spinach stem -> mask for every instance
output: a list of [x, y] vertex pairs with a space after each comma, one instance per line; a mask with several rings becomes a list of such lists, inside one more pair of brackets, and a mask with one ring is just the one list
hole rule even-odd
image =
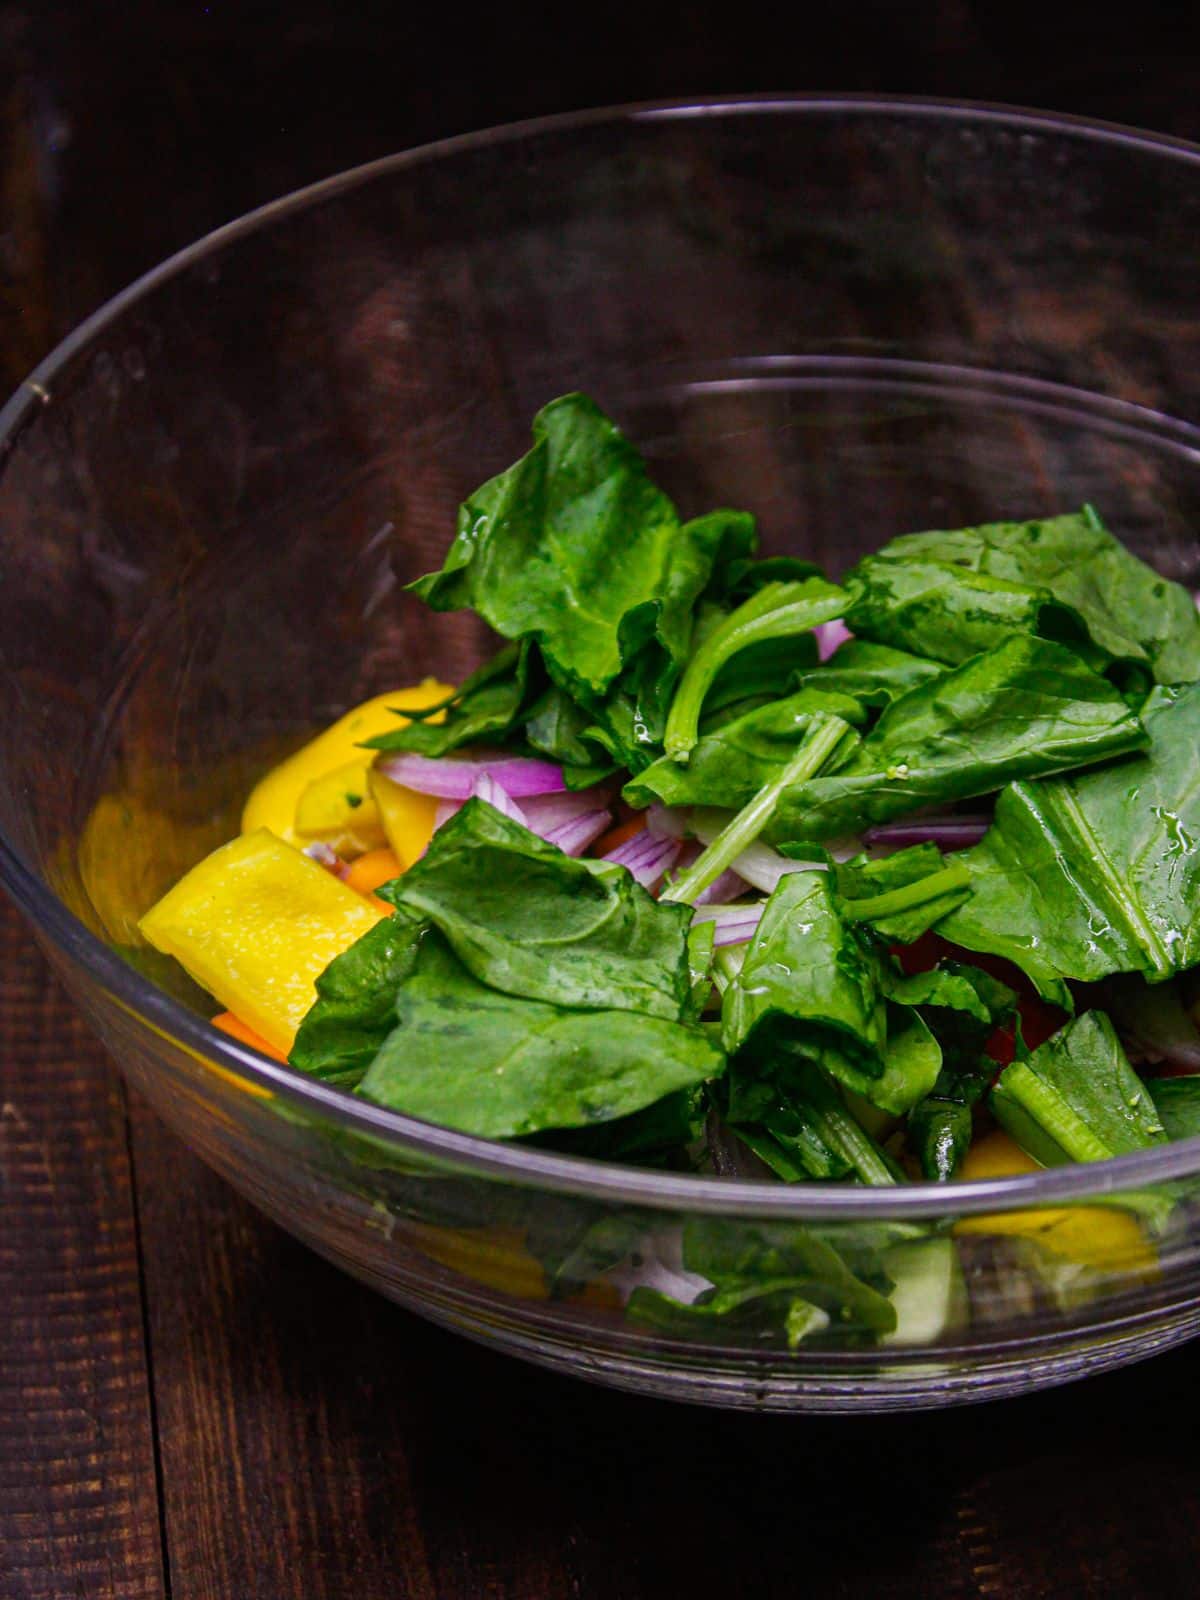
[[664, 889], [660, 900], [690, 902], [728, 868], [769, 822], [785, 790], [814, 776], [850, 730], [848, 724], [839, 717], [823, 713], [815, 716], [810, 724], [808, 737], [776, 779], [766, 785], [726, 826], [682, 875]]
[[685, 765], [697, 741], [699, 721], [705, 697], [718, 672], [733, 655], [754, 644], [811, 630], [815, 625], [841, 616], [849, 600], [844, 591], [818, 578], [800, 581], [767, 583], [709, 632], [687, 665], [674, 696], [664, 732], [664, 748], [667, 756]]
[[844, 920], [857, 921], [879, 918], [926, 903], [969, 882], [969, 873], [963, 862], [948, 862], [942, 869], [914, 882], [878, 895], [843, 901], [841, 908]]

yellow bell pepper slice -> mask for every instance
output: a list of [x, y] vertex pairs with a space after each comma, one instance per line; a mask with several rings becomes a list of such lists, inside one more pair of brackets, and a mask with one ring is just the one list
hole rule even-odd
[[436, 798], [407, 788], [389, 779], [376, 767], [369, 772], [369, 788], [389, 846], [401, 865], [401, 870], [407, 870], [425, 851], [433, 834], [438, 802]]
[[[1135, 1216], [1116, 1207], [1076, 1206], [988, 1214], [963, 1218], [955, 1224], [954, 1233], [1027, 1236], [1059, 1256], [1106, 1272], [1146, 1272], [1154, 1269], [1158, 1260]], [[958, 1173], [962, 1179], [985, 1179], [1045, 1170], [1001, 1130], [994, 1130], [972, 1144]]]
[[156, 948], [175, 957], [201, 986], [276, 1049], [288, 1053], [300, 1023], [315, 999], [315, 981], [328, 964], [382, 918], [383, 908], [350, 888], [264, 827], [234, 839], [198, 863], [140, 920], [141, 933]]
[[[241, 817], [243, 834], [265, 827], [290, 844], [305, 842], [296, 829], [297, 809], [302, 795], [313, 784], [353, 762], [366, 770], [372, 755], [360, 748], [363, 741], [400, 726], [403, 720], [395, 715], [394, 710], [421, 709], [437, 703], [452, 693], [452, 688], [430, 677], [416, 685], [391, 691], [360, 704], [265, 775], [250, 794]], [[383, 835], [353, 823], [345, 832], [352, 838], [326, 837], [336, 850], [341, 842], [358, 851], [383, 845]]]

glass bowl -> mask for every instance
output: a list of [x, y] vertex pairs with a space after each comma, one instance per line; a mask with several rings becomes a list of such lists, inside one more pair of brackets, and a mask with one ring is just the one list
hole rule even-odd
[[[470, 618], [425, 616], [401, 584], [440, 562], [461, 496], [525, 449], [530, 417], [555, 394], [584, 388], [623, 424], [687, 515], [721, 502], [756, 512], [768, 551], [804, 552], [835, 572], [895, 533], [1095, 505], [1136, 552], [1193, 588], [1200, 577], [1200, 327], [1195, 292], [1200, 150], [1125, 130], [990, 107], [800, 98], [617, 109], [506, 129], [397, 156], [316, 186], [234, 223], [150, 273], [77, 330], [31, 377], [0, 415], [0, 873], [128, 1080], [208, 1162], [283, 1226], [393, 1299], [444, 1325], [565, 1372], [658, 1395], [764, 1409], [871, 1409], [946, 1404], [1054, 1383], [1156, 1351], [1200, 1329], [1199, 1225], [1190, 1196], [1200, 1172], [1200, 1140], [1097, 1166], [888, 1192], [646, 1173], [458, 1135], [373, 1107], [266, 1060], [211, 1028], [201, 996], [137, 939], [136, 917], [193, 861], [236, 830], [241, 798], [266, 766], [354, 701], [426, 674], [461, 677], [487, 646]], [[933, 1241], [954, 1293], [909, 1292], [896, 1335], [871, 1334], [817, 1281], [826, 1323], [794, 1344], [734, 1319], [653, 1327], [626, 1314], [622, 1284], [670, 1271], [685, 1232], [760, 1262], [803, 1241], [858, 1267], [897, 1245]], [[1147, 1190], [1170, 1201], [1170, 1221], [1151, 1245], [1117, 1248]], [[601, 1271], [614, 1238], [625, 1266]]]

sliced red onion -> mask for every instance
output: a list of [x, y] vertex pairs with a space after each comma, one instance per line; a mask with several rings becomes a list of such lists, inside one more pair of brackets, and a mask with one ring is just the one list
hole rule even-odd
[[878, 825], [867, 829], [862, 838], [868, 846], [881, 846], [899, 848], [931, 841], [943, 850], [952, 851], [969, 847], [979, 842], [988, 830], [991, 821], [987, 816], [946, 815], [940, 816], [907, 819]]
[[330, 845], [322, 841], [314, 841], [304, 847], [302, 853], [339, 879], [343, 879], [348, 875], [349, 865], [334, 851]]
[[659, 837], [679, 839], [683, 839], [688, 832], [685, 812], [655, 802], [646, 813], [647, 830]]
[[843, 620], [839, 618], [817, 625], [813, 630], [817, 641], [819, 660], [823, 662], [829, 659], [842, 644], [853, 637]]
[[650, 1287], [684, 1304], [691, 1303], [703, 1292], [713, 1287], [712, 1281], [683, 1267], [682, 1230], [678, 1224], [669, 1224], [652, 1231], [640, 1233], [633, 1250], [603, 1274], [604, 1282], [613, 1285], [626, 1301], [636, 1288]]
[[611, 825], [611, 817], [608, 810], [599, 810], [569, 819], [544, 834], [546, 841], [557, 846], [567, 855], [578, 856]]
[[718, 906], [737, 899], [744, 895], [748, 887], [746, 881], [730, 867], [695, 897], [693, 904], [697, 906], [705, 905]]
[[765, 901], [752, 904], [735, 906], [714, 906], [697, 908], [693, 918], [694, 923], [710, 921], [715, 924], [714, 944], [717, 948], [747, 943], [754, 935], [765, 908]]
[[442, 799], [435, 810], [434, 827], [435, 833], [447, 821], [460, 810], [465, 802], [460, 800], [452, 800]]
[[768, 894], [772, 892], [783, 876], [798, 871], [811, 870], [826, 871], [825, 863], [798, 861], [783, 857], [768, 847], [756, 842], [734, 860], [732, 867], [746, 882]]
[[419, 792], [448, 799], [464, 801], [471, 796], [475, 782], [482, 776], [489, 775], [513, 798], [562, 792], [565, 784], [561, 767], [538, 759], [496, 755], [487, 759], [432, 758], [410, 753], [400, 753], [380, 759], [379, 770], [392, 781]]
[[[824, 863], [796, 861], [782, 856], [756, 840], [732, 862], [732, 868], [746, 883], [766, 894], [771, 893], [784, 875], [801, 870], [826, 870]], [[691, 814], [692, 831], [707, 845], [721, 832], [729, 813], [697, 808]]]
[[527, 826], [525, 814], [492, 774], [484, 773], [476, 779], [471, 792], [473, 797], [483, 800], [505, 816], [523, 826]]
[[644, 828], [638, 834], [619, 845], [603, 857], [604, 861], [626, 867], [638, 883], [646, 889], [652, 888], [673, 865], [682, 848], [681, 841], [656, 837]]
[[549, 831], [575, 818], [607, 808], [612, 791], [600, 785], [583, 790], [528, 797], [521, 802], [527, 825], [531, 830], [545, 837]]

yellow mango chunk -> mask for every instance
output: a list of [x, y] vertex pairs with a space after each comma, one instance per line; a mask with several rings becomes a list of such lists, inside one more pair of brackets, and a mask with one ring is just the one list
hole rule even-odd
[[329, 963], [380, 920], [384, 911], [265, 828], [235, 838], [193, 867], [140, 921], [140, 931], [152, 946], [175, 957], [192, 977], [250, 1028], [283, 1053], [289, 1052], [298, 1026], [315, 999], [315, 980]]
[[382, 834], [377, 805], [368, 790], [369, 753], [364, 752], [361, 760], [349, 762], [310, 782], [299, 796], [294, 819], [295, 832], [306, 838], [321, 838], [344, 831], [378, 830]]
[[407, 870], [423, 853], [433, 835], [438, 800], [395, 783], [374, 767], [369, 772], [369, 786], [389, 847], [400, 863], [402, 870]]
[[[446, 1228], [434, 1225], [405, 1222], [404, 1233], [432, 1259], [474, 1281], [522, 1300], [548, 1300], [549, 1291], [543, 1266], [528, 1250], [523, 1233], [514, 1227], [496, 1224], [472, 1231]], [[606, 1309], [618, 1310], [622, 1300], [613, 1286], [601, 1280], [588, 1283], [577, 1293], [568, 1297], [571, 1302]]]
[[[1045, 1248], [1069, 1260], [1105, 1271], [1145, 1272], [1156, 1267], [1157, 1258], [1135, 1216], [1116, 1207], [1076, 1206], [980, 1215], [963, 1218], [953, 1228], [959, 1234], [1016, 1235], [1030, 1237]], [[985, 1179], [1045, 1170], [999, 1128], [973, 1143], [958, 1174], [962, 1179]]]
[[[359, 747], [363, 741], [396, 728], [405, 720], [393, 714], [393, 709], [421, 709], [445, 699], [453, 689], [430, 677], [418, 684], [379, 695], [354, 708], [263, 777], [248, 797], [242, 816], [243, 834], [265, 827], [290, 844], [301, 841], [295, 826], [298, 803], [310, 785], [352, 762], [369, 764], [370, 754]], [[374, 848], [384, 843], [382, 835], [354, 825], [345, 831], [351, 838], [323, 837], [337, 850], [341, 844], [356, 851]]]

